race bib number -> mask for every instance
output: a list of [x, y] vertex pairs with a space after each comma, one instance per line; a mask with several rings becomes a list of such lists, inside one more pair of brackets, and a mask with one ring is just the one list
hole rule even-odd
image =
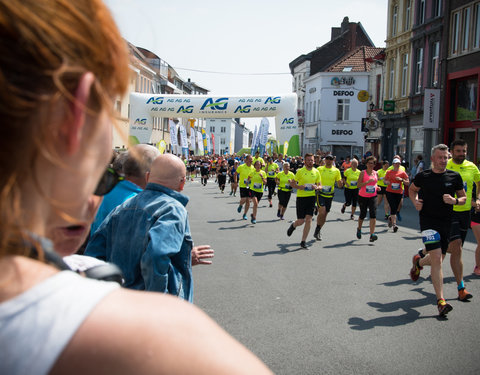
[[400, 183], [392, 183], [391, 185], [391, 189], [394, 190], [400, 190]]
[[292, 187], [288, 184], [285, 184], [285, 189], [286, 189], [290, 190], [291, 188]]
[[424, 244], [438, 243], [441, 240], [440, 235], [437, 231], [433, 230], [425, 230], [421, 232], [422, 238], [422, 240]]
[[367, 185], [366, 188], [366, 192], [372, 194], [370, 193], [374, 193], [376, 192], [376, 188], [375, 185]]
[[268, 174], [268, 176], [275, 176], [275, 172], [273, 171], [269, 171]]
[[357, 186], [357, 181], [352, 181], [350, 184], [350, 186]]
[[262, 184], [260, 183], [254, 183], [253, 186], [254, 189], [260, 189], [262, 188]]
[[323, 186], [322, 188], [322, 192], [325, 193], [331, 193], [332, 191], [332, 187], [330, 186]]
[[304, 190], [307, 191], [311, 191], [315, 190], [313, 188], [313, 184], [305, 184], [305, 186]]

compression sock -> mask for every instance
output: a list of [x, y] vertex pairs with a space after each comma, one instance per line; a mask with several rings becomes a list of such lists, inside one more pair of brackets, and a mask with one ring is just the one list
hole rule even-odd
[[463, 279], [458, 285], [457, 288], [459, 290], [461, 290], [465, 288]]

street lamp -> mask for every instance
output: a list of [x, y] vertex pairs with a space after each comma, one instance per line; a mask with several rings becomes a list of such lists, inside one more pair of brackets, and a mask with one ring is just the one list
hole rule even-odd
[[375, 107], [375, 104], [372, 102], [369, 104], [370, 112], [374, 112], [373, 111]]

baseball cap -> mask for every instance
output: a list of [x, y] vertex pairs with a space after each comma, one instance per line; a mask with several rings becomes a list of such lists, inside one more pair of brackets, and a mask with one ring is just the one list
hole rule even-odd
[[401, 163], [401, 160], [398, 158], [394, 158], [392, 164], [399, 163]]

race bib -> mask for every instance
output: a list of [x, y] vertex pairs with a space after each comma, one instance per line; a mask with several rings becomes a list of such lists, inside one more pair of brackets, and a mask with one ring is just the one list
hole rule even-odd
[[273, 171], [269, 171], [268, 174], [270, 176], [275, 176], [275, 172]]
[[372, 194], [370, 193], [374, 193], [376, 192], [376, 188], [375, 185], [367, 185], [366, 188], [366, 192]]
[[422, 240], [424, 244], [428, 244], [437, 243], [441, 241], [440, 235], [437, 231], [433, 230], [425, 230], [421, 232], [422, 238]]
[[305, 184], [305, 186], [304, 190], [307, 191], [311, 191], [315, 190], [313, 188], [313, 184]]
[[262, 184], [260, 183], [254, 183], [253, 186], [254, 189], [260, 189], [262, 188]]
[[288, 184], [285, 184], [285, 189], [289, 189], [290, 191], [291, 187], [289, 184]]
[[249, 185], [249, 183], [248, 179], [244, 179], [244, 183], [245, 185]]
[[222, 175], [226, 176], [227, 174], [227, 172], [222, 172]]
[[352, 181], [350, 184], [350, 186], [357, 186], [357, 181]]
[[384, 180], [384, 177], [379, 177], [379, 180], [382, 181]]
[[330, 186], [323, 186], [322, 188], [322, 192], [325, 193], [331, 193], [332, 189], [332, 187]]
[[400, 183], [392, 183], [391, 185], [391, 189], [394, 190], [399, 190], [400, 188]]

